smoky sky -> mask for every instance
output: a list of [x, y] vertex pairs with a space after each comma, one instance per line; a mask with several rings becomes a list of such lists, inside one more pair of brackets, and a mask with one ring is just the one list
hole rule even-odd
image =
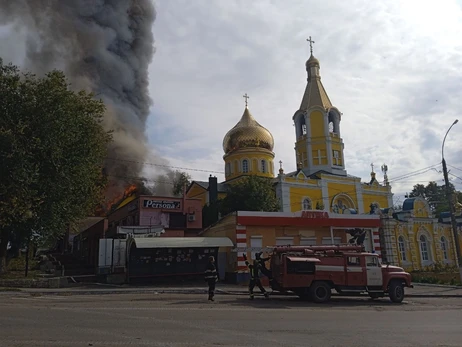
[[[146, 122], [152, 102], [148, 92], [148, 68], [154, 53], [154, 39], [152, 28], [156, 15], [152, 0], [0, 0], [0, 25], [9, 25], [15, 29], [26, 32], [25, 60], [22, 67], [37, 74], [41, 75], [54, 69], [59, 69], [65, 72], [74, 90], [83, 89], [94, 92], [97, 97], [103, 99], [107, 108], [103, 126], [108, 130], [112, 130], [114, 141], [110, 146], [106, 169], [114, 186], [123, 185], [126, 177], [139, 177], [148, 152], [147, 140], [145, 134]], [[114, 158], [131, 160], [131, 163], [115, 160]]]

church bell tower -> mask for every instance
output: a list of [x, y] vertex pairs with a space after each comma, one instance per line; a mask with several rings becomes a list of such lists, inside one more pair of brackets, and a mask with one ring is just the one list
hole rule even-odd
[[306, 64], [306, 69], [308, 76], [306, 89], [299, 109], [295, 113], [293, 117], [296, 133], [295, 151], [297, 167], [301, 169], [308, 176], [317, 172], [322, 171], [337, 175], [346, 176], [344, 157], [344, 146], [340, 131], [340, 125], [342, 113], [335, 107], [332, 104], [321, 82], [321, 77], [319, 72], [320, 68], [319, 60], [313, 56], [313, 41], [311, 37], [307, 40], [310, 44], [310, 50], [311, 54]]

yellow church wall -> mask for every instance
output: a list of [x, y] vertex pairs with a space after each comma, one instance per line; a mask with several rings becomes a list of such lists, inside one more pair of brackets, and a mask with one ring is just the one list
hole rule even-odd
[[426, 202], [426, 201], [419, 200], [415, 200], [413, 214], [415, 218], [426, 218], [431, 217], [431, 214], [429, 210], [428, 205]]
[[317, 203], [322, 204], [323, 202], [322, 196], [322, 192], [321, 188], [316, 186], [312, 187], [297, 186], [293, 186], [289, 188], [289, 191], [291, 204], [290, 208], [292, 212], [296, 212], [302, 210], [303, 206], [303, 200], [308, 197], [311, 201], [312, 209], [315, 209]]
[[378, 203], [380, 209], [381, 208], [386, 208], [391, 207], [393, 206], [388, 206], [388, 199], [386, 195], [384, 195], [372, 194], [367, 192], [363, 192], [363, 200], [364, 212], [366, 213], [370, 211], [370, 205], [374, 203]]
[[325, 130], [324, 115], [319, 111], [313, 111], [310, 115], [310, 126], [311, 136], [312, 138], [323, 137], [325, 136]]
[[[272, 169], [274, 166], [274, 153], [268, 151], [264, 149], [254, 148], [248, 148], [243, 150], [237, 151], [224, 157], [225, 165], [225, 176], [227, 181], [242, 175], [257, 175], [261, 177], [274, 177], [274, 173]], [[243, 173], [243, 161], [248, 160], [248, 171]], [[265, 171], [263, 173], [261, 163], [263, 159], [266, 162]], [[233, 168], [230, 173], [228, 162]]]
[[326, 146], [325, 144], [314, 144], [313, 142], [312, 147], [312, 152], [313, 164], [314, 166], [319, 165], [327, 165], [328, 163], [328, 155], [327, 151]]
[[296, 144], [297, 161], [301, 161], [304, 167], [308, 165], [308, 157], [306, 147], [306, 141], [304, 140], [306, 137], [307, 136], [303, 136], [303, 140], [297, 141]]
[[301, 173], [300, 177], [299, 178], [295, 177], [287, 177], [283, 180], [286, 182], [293, 183], [301, 183], [301, 182], [306, 185], [318, 186], [318, 180], [314, 179], [309, 179]]
[[[331, 182], [327, 181], [327, 186], [328, 192], [329, 202], [331, 206], [336, 203], [338, 199], [342, 199], [342, 202], [347, 205], [347, 207], [352, 208], [358, 209], [358, 202], [357, 198], [356, 187], [354, 183], [348, 184], [345, 179], [345, 183], [335, 182]], [[350, 207], [349, 205], [354, 205]]]
[[[454, 266], [456, 263], [456, 255], [451, 227], [450, 225], [439, 223], [434, 218], [420, 217], [416, 217], [416, 212], [420, 209], [419, 204], [414, 204], [414, 210], [405, 212], [405, 220], [401, 221], [388, 217], [382, 218], [383, 230], [383, 237], [385, 244], [381, 247], [386, 249], [387, 254], [387, 260], [393, 264], [403, 267], [406, 271], [429, 270], [436, 266]], [[421, 242], [421, 236], [425, 236], [426, 242]], [[421, 252], [424, 248], [428, 252]], [[443, 243], [442, 237], [444, 237], [444, 245]]]

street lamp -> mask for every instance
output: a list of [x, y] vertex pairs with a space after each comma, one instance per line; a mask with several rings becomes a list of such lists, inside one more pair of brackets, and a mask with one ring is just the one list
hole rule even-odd
[[449, 132], [454, 125], [458, 123], [458, 119], [456, 119], [449, 128], [446, 133], [442, 145], [442, 164], [446, 190], [446, 194], [449, 205], [451, 222], [454, 238], [457, 261], [459, 268], [459, 272], [462, 283], [462, 261], [458, 233], [457, 228], [457, 224], [455, 216], [455, 210], [451, 196], [451, 192], [449, 183], [448, 174], [446, 163], [444, 156], [444, 146], [446, 138]]

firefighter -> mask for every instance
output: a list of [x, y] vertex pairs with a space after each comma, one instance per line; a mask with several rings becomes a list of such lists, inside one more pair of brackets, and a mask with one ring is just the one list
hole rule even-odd
[[272, 281], [272, 274], [271, 269], [269, 269], [267, 268], [265, 263], [269, 260], [270, 260], [270, 257], [263, 258], [260, 256], [264, 253], [262, 252], [256, 254], [256, 259], [260, 262], [261, 266], [261, 273], [267, 277], [268, 277], [270, 284]]
[[253, 300], [254, 298], [254, 294], [253, 290], [255, 286], [256, 285], [257, 285], [262, 293], [267, 298], [268, 298], [268, 294], [262, 285], [260, 279], [260, 275], [262, 267], [262, 262], [260, 258], [261, 253], [257, 253], [256, 258], [251, 265], [247, 259], [246, 254], [243, 254], [244, 260], [245, 258], [245, 263], [249, 269], [250, 274], [249, 291], [250, 299]]
[[211, 255], [208, 260], [208, 262], [205, 273], [205, 280], [208, 284], [208, 300], [210, 301], [214, 301], [213, 296], [214, 298], [215, 287], [218, 280], [218, 275], [216, 269], [215, 262], [215, 258]]

